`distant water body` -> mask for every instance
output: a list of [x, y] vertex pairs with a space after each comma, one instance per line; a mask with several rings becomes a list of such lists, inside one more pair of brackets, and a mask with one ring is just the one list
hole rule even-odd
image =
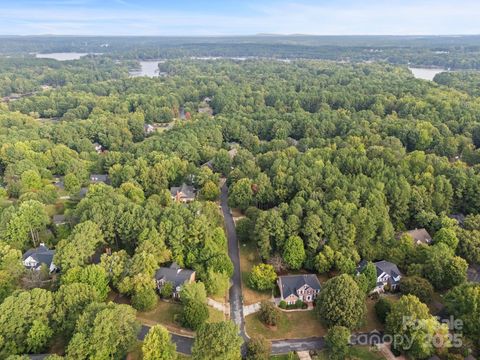
[[88, 53], [65, 52], [63, 53], [54, 53], [36, 54], [36, 58], [41, 58], [52, 59], [60, 61], [77, 60], [81, 58], [83, 56], [88, 55]]
[[140, 61], [140, 69], [138, 70], [131, 71], [130, 74], [131, 76], [136, 77], [144, 76], [151, 77], [157, 77], [160, 75], [159, 72], [158, 64], [163, 61], [157, 60], [153, 61]]
[[420, 79], [432, 81], [437, 74], [448, 71], [443, 69], [437, 68], [409, 68], [409, 69], [413, 74], [415, 78]]

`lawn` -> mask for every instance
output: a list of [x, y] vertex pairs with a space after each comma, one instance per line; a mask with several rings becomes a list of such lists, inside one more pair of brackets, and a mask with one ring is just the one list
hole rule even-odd
[[300, 312], [280, 312], [278, 325], [274, 328], [267, 327], [259, 318], [257, 313], [250, 315], [246, 317], [246, 331], [250, 337], [261, 335], [268, 339], [304, 338], [320, 336], [324, 336], [326, 334], [326, 330], [320, 323], [314, 311], [304, 311]]
[[243, 301], [244, 305], [248, 305], [256, 303], [261, 301], [270, 299], [272, 295], [271, 291], [260, 292], [252, 289], [248, 287], [247, 283], [249, 274], [253, 266], [260, 263], [261, 261], [260, 257], [256, 249], [254, 244], [240, 244], [240, 265], [241, 269], [242, 283]]
[[[165, 326], [169, 330], [182, 334], [193, 335], [193, 331], [182, 327], [178, 320], [182, 310], [182, 305], [178, 303], [173, 303], [162, 301], [158, 301], [156, 308], [147, 312], [137, 312], [137, 318], [144, 324], [152, 326], [159, 323]], [[225, 320], [225, 317], [223, 313], [211, 307], [208, 307], [209, 313], [209, 318], [207, 321], [211, 323]]]
[[297, 357], [296, 353], [292, 353], [292, 354], [289, 358], [289, 354], [275, 355], [270, 356], [270, 360], [298, 360], [298, 355]]

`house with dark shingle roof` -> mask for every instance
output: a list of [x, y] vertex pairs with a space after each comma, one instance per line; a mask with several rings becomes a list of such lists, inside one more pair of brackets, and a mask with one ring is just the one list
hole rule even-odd
[[[377, 274], [377, 281], [376, 286], [372, 293], [375, 292], [380, 293], [385, 292], [387, 285], [390, 289], [394, 290], [398, 288], [402, 275], [400, 271], [397, 266], [393, 263], [384, 260], [372, 263], [375, 265]], [[357, 275], [359, 275], [367, 264], [368, 263], [366, 260], [362, 260], [357, 268]]]
[[41, 243], [39, 247], [28, 250], [27, 252], [23, 254], [22, 259], [23, 264], [27, 269], [36, 270], [40, 270], [43, 265], [47, 266], [50, 272], [54, 272], [57, 268], [53, 262], [53, 259], [55, 252], [54, 250], [50, 250], [45, 244]]
[[301, 274], [299, 275], [294, 275], [280, 276], [277, 281], [278, 286], [280, 290], [281, 299], [290, 305], [295, 303], [296, 301], [300, 300], [306, 303], [311, 303], [315, 300], [321, 289], [320, 282], [315, 274]]
[[94, 184], [99, 183], [108, 183], [109, 179], [107, 174], [91, 174], [90, 177], [90, 182]]
[[53, 223], [55, 226], [59, 226], [63, 225], [67, 223], [65, 215], [61, 214], [57, 214], [53, 216]]
[[185, 203], [191, 202], [195, 200], [196, 192], [194, 187], [184, 183], [179, 187], [173, 187], [170, 189], [171, 195], [172, 200]]
[[184, 284], [194, 282], [195, 280], [195, 271], [181, 268], [174, 262], [168, 267], [161, 267], [157, 270], [155, 274], [155, 278], [156, 284], [158, 291], [168, 282], [173, 285], [173, 298], [179, 298], [182, 287]]
[[408, 235], [415, 241], [413, 242], [417, 245], [423, 244], [428, 245], [432, 243], [432, 238], [425, 228], [420, 229], [411, 230], [406, 232], [404, 233]]

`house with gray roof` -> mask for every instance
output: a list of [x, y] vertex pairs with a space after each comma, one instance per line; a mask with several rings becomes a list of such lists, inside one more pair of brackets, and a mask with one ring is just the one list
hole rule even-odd
[[409, 235], [414, 241], [415, 244], [418, 245], [423, 244], [428, 245], [432, 243], [432, 238], [428, 232], [425, 228], [420, 228], [422, 229], [416, 229], [405, 232], [405, 234]]
[[179, 202], [186, 203], [194, 201], [196, 196], [196, 191], [194, 187], [184, 183], [179, 187], [173, 187], [170, 189], [171, 195], [172, 200]]
[[174, 262], [168, 267], [161, 267], [155, 272], [155, 277], [156, 285], [159, 292], [164, 285], [168, 282], [173, 285], [173, 298], [179, 298], [181, 290], [184, 284], [187, 284], [195, 281], [195, 271], [187, 269], [182, 269]]
[[109, 179], [107, 174], [91, 174], [90, 177], [90, 182], [94, 184], [99, 183], [108, 183]]
[[277, 281], [280, 292], [281, 300], [285, 301], [289, 305], [295, 304], [296, 301], [300, 300], [306, 303], [313, 303], [322, 288], [316, 274], [300, 274], [298, 275], [292, 275], [280, 276]]
[[[388, 289], [395, 290], [398, 288], [402, 275], [400, 271], [397, 266], [393, 263], [383, 260], [372, 263], [375, 265], [377, 274], [377, 281], [376, 286], [372, 292], [383, 293]], [[368, 263], [366, 260], [362, 260], [357, 268], [357, 275], [359, 275]]]
[[58, 269], [53, 262], [53, 259], [55, 252], [54, 250], [50, 250], [44, 243], [41, 243], [39, 247], [28, 250], [27, 252], [23, 254], [22, 259], [23, 265], [28, 269], [35, 270], [37, 271], [41, 269], [42, 265], [48, 266], [50, 273]]
[[53, 223], [55, 226], [59, 226], [63, 225], [67, 223], [65, 215], [61, 214], [57, 214], [53, 216]]

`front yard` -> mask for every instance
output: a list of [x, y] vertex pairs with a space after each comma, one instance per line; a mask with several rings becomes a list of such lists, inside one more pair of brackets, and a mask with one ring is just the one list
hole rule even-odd
[[[162, 301], [158, 301], [156, 308], [147, 312], [137, 312], [137, 317], [142, 324], [153, 326], [157, 324], [161, 324], [169, 330], [180, 334], [189, 335], [193, 335], [194, 332], [181, 326], [179, 322], [179, 318], [182, 311], [182, 305], [178, 303], [173, 303]], [[208, 308], [209, 312], [209, 318], [206, 322], [217, 322], [225, 320], [225, 317], [223, 313], [209, 306]]]
[[248, 287], [247, 283], [249, 275], [253, 266], [261, 263], [260, 257], [255, 247], [255, 245], [251, 244], [240, 244], [240, 262], [242, 282], [243, 302], [244, 305], [249, 305], [265, 300], [269, 300], [272, 296], [272, 291], [266, 291], [262, 292], [254, 290]]
[[[374, 348], [371, 348], [367, 346], [353, 346], [350, 350], [350, 358], [357, 360], [384, 360], [385, 358], [381, 353]], [[312, 360], [328, 360], [328, 353], [324, 350], [313, 356], [312, 355]]]
[[284, 312], [280, 310], [279, 319], [279, 324], [275, 327], [268, 327], [260, 320], [257, 313], [250, 315], [245, 318], [246, 324], [246, 331], [250, 337], [261, 335], [268, 339], [288, 339], [324, 336], [327, 331], [321, 324], [314, 311]]

